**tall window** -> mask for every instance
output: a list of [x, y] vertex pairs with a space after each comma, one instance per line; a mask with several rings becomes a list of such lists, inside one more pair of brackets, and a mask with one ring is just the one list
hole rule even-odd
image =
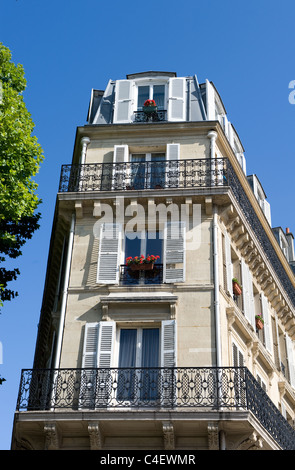
[[163, 188], [165, 185], [165, 161], [166, 157], [165, 153], [149, 153], [145, 154], [132, 154], [131, 157], [132, 166], [131, 167], [131, 187], [135, 189], [142, 189], [146, 188], [150, 189], [159, 188]]
[[[158, 394], [158, 369], [160, 362], [160, 332], [158, 328], [130, 328], [128, 329], [121, 329], [120, 334], [119, 365], [120, 370], [118, 377], [118, 400], [151, 399], [155, 399]], [[145, 370], [134, 370], [134, 368], [149, 368]]]

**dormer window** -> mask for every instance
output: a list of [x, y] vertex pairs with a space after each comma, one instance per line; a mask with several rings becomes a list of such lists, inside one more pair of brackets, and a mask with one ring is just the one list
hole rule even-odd
[[166, 88], [164, 84], [151, 84], [149, 85], [140, 85], [136, 88], [138, 89], [137, 96], [137, 111], [141, 111], [146, 100], [154, 100], [159, 111], [165, 109], [165, 88]]
[[[184, 121], [186, 118], [186, 96], [187, 90], [185, 78], [177, 78], [175, 74], [167, 73], [161, 73], [158, 75], [151, 73], [149, 74], [128, 76], [128, 80], [120, 80], [116, 81], [115, 88], [114, 113], [113, 118], [113, 123], [121, 123], [167, 121]], [[156, 104], [157, 108], [156, 112], [149, 115], [144, 114], [143, 106], [146, 100], [153, 100]]]

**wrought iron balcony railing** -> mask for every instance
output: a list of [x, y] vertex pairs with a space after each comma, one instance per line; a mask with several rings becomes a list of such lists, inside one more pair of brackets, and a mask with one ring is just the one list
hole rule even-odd
[[122, 408], [141, 409], [191, 409], [204, 411], [217, 410], [226, 410], [230, 411], [243, 410], [252, 412], [266, 430], [282, 449], [295, 450], [295, 430], [291, 427], [247, 368], [205, 368], [120, 368], [98, 369], [43, 369], [23, 370], [21, 380], [17, 404], [17, 411], [38, 411], [62, 409], [81, 410], [118, 409]]
[[228, 160], [225, 158], [218, 158], [213, 161], [208, 159], [167, 160], [161, 161], [134, 162], [116, 163], [103, 163], [63, 165], [61, 170], [61, 174], [59, 188], [59, 192], [109, 191], [128, 190], [163, 189], [178, 188], [190, 188], [220, 186], [228, 185], [227, 180], [227, 164]]
[[163, 264], [155, 264], [152, 270], [143, 271], [133, 271], [129, 266], [125, 265], [120, 265], [120, 284], [125, 285], [159, 284], [163, 284]]
[[143, 111], [135, 111], [134, 113], [135, 117], [134, 122], [154, 122], [167, 121], [167, 111], [165, 110], [160, 110], [151, 113], [147, 113]]

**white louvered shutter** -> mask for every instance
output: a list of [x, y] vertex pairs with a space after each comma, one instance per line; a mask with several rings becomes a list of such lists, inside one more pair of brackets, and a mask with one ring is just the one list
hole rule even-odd
[[165, 182], [166, 188], [172, 187], [175, 188], [179, 187], [180, 171], [179, 167], [180, 149], [180, 143], [173, 143], [171, 144], [167, 144], [166, 151], [166, 157], [167, 165], [166, 163]]
[[185, 88], [186, 82], [184, 78], [171, 78], [169, 81], [169, 90], [168, 113], [168, 121], [185, 121], [185, 96], [186, 92]]
[[254, 300], [253, 292], [253, 288], [252, 277], [248, 267], [243, 259], [241, 263], [242, 283], [242, 288], [243, 302], [244, 312], [245, 316], [253, 327], [255, 326]]
[[112, 365], [113, 349], [114, 345], [115, 333], [115, 322], [111, 321], [102, 321], [100, 323], [98, 343], [97, 364], [97, 368], [110, 368]]
[[97, 364], [97, 351], [98, 343], [99, 323], [87, 323], [85, 327], [82, 362], [81, 379], [80, 391], [79, 396], [79, 408], [93, 408], [95, 405], [96, 394]]
[[176, 320], [168, 320], [166, 321], [162, 321], [161, 336], [161, 367], [170, 367], [168, 368], [176, 367]]
[[164, 231], [164, 278], [165, 283], [184, 282], [185, 278], [185, 245], [186, 229], [185, 222], [178, 221], [174, 222], [167, 222]]
[[99, 323], [86, 323], [85, 328], [84, 338], [83, 351], [82, 364], [82, 368], [97, 368], [97, 351], [98, 341]]
[[132, 85], [132, 81], [128, 80], [117, 80], [116, 83], [116, 94], [114, 114], [114, 123], [124, 123], [131, 122], [131, 111]]
[[226, 273], [226, 281], [227, 289], [231, 296], [233, 296], [232, 282], [233, 276], [233, 268], [231, 256], [231, 249], [230, 238], [228, 234], [229, 233], [225, 233], [224, 238], [225, 255]]
[[125, 164], [129, 161], [129, 150], [128, 145], [115, 145], [114, 148], [113, 164], [112, 179], [112, 190], [124, 190], [130, 183], [129, 174], [130, 172], [128, 167], [129, 166]]
[[244, 365], [244, 358], [242, 353], [239, 349], [235, 343], [232, 343], [233, 357], [233, 366], [236, 367], [243, 367]]
[[262, 315], [264, 320], [265, 344], [267, 350], [272, 354], [273, 352], [273, 345], [271, 327], [271, 319], [267, 300], [263, 293], [262, 295], [261, 293], [261, 297]]
[[98, 268], [97, 273], [97, 283], [108, 284], [117, 284], [119, 281], [119, 270], [121, 239], [121, 224], [105, 223], [101, 227], [99, 246]]
[[286, 346], [288, 362], [289, 373], [290, 379], [290, 383], [293, 388], [295, 388], [295, 366], [294, 349], [293, 342], [289, 336], [287, 334], [286, 337]]

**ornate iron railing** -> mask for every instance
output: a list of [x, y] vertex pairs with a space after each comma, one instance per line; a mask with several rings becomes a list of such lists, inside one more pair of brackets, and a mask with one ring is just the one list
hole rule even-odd
[[140, 270], [136, 271], [131, 269], [128, 265], [120, 265], [120, 284], [125, 285], [151, 284], [163, 284], [163, 264], [155, 264], [152, 270]]
[[147, 113], [144, 111], [135, 111], [134, 114], [135, 117], [134, 122], [154, 122], [167, 121], [167, 111], [165, 110], [158, 110], [158, 111]]
[[163, 189], [178, 188], [190, 188], [220, 186], [227, 185], [227, 164], [228, 160], [225, 158], [218, 158], [213, 161], [208, 159], [167, 160], [159, 161], [112, 163], [75, 164], [62, 166], [59, 188], [59, 192], [109, 191], [128, 190]]
[[295, 430], [291, 427], [247, 368], [189, 368], [120, 368], [98, 369], [43, 369], [23, 370], [21, 380], [16, 410], [37, 411], [62, 409], [81, 410], [133, 408], [140, 409], [177, 409], [226, 410], [230, 411], [239, 410], [244, 410], [252, 412], [266, 430], [275, 440], [282, 449], [295, 450]]

